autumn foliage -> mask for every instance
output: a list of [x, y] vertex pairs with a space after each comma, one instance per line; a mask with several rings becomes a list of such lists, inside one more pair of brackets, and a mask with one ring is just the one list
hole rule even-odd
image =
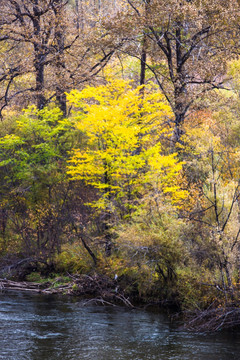
[[[212, 315], [230, 308], [239, 309], [240, 281], [240, 198], [239, 165], [240, 161], [239, 88], [239, 6], [237, 1], [230, 1], [228, 7], [224, 2], [210, 1], [110, 1], [95, 2], [81, 1], [81, 10], [78, 1], [29, 1], [25, 7], [21, 0], [4, 1], [0, 5], [0, 114], [2, 118], [0, 125], [0, 262], [0, 276], [25, 278], [34, 271], [42, 275], [52, 272], [106, 275], [136, 301], [172, 304], [186, 310], [222, 309]], [[64, 21], [64, 10], [69, 15]]]

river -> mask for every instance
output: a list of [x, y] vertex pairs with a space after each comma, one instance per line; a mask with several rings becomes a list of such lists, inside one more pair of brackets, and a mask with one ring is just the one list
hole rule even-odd
[[136, 360], [236, 360], [240, 359], [240, 331], [222, 332], [215, 334], [196, 334], [185, 331], [180, 331], [171, 323], [166, 315], [147, 311], [131, 310], [121, 307], [101, 306], [91, 305], [85, 306], [80, 302], [73, 298], [37, 295], [21, 292], [0, 292], [0, 359], [7, 360]]

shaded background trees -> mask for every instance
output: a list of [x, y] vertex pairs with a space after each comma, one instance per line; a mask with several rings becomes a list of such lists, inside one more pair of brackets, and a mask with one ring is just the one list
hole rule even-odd
[[180, 141], [184, 119], [193, 107], [200, 106], [199, 101], [205, 93], [213, 89], [224, 87], [226, 66], [227, 61], [233, 54], [238, 52], [237, 48], [239, 33], [238, 25], [239, 11], [238, 1], [228, 3], [212, 1], [205, 2], [191, 1], [164, 1], [158, 0], [140, 1], [128, 0], [129, 7], [122, 13], [121, 23], [114, 17], [107, 26], [116, 38], [120, 34], [127, 39], [122, 50], [134, 57], [138, 58], [141, 63], [140, 83], [144, 82], [144, 73], [149, 69], [160, 90], [166, 97], [175, 115], [172, 142], [174, 144]]
[[97, 7], [95, 3], [89, 5], [84, 2], [74, 2], [63, 0], [31, 0], [27, 1], [17, 0], [3, 0], [0, 5], [1, 16], [0, 20], [1, 64], [1, 98], [1, 112], [8, 104], [15, 103], [23, 107], [30, 103], [34, 100], [40, 110], [54, 98], [65, 115], [66, 113], [66, 101], [65, 92], [79, 86], [86, 81], [91, 81], [105, 65], [114, 52], [114, 45], [104, 38], [109, 37], [99, 27], [102, 14], [100, 10], [96, 12]]
[[[67, 1], [50, 1], [38, 0], [36, 1], [3, 1], [1, 4], [1, 34], [2, 46], [6, 48], [6, 51], [2, 53], [4, 66], [2, 76], [2, 109], [7, 105], [9, 101], [17, 95], [30, 92], [36, 100], [37, 108], [42, 109], [46, 104], [46, 98], [45, 89], [47, 89], [46, 82], [46, 67], [55, 63], [58, 69], [60, 58], [64, 49], [63, 38], [66, 35], [61, 32], [61, 25], [60, 12], [66, 7]], [[25, 80], [30, 86], [26, 87], [20, 84]]]

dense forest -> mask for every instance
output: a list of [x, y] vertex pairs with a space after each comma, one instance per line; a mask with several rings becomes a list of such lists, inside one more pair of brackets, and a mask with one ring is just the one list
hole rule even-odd
[[0, 273], [1, 278], [38, 281], [42, 277], [57, 274], [76, 276], [85, 275], [110, 280], [123, 291], [125, 301], [173, 305], [189, 316], [191, 327], [214, 329], [240, 324], [240, 96], [240, 1], [189, 0], [1, 0], [0, 7]]

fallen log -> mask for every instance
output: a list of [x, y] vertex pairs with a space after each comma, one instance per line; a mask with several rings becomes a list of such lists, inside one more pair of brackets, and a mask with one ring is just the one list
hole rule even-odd
[[8, 289], [11, 290], [20, 290], [36, 292], [44, 292], [44, 288], [48, 287], [49, 286], [49, 282], [43, 283], [43, 284], [31, 282], [18, 282], [10, 280], [4, 279], [0, 279], [0, 290]]
[[22, 288], [29, 288], [36, 289], [38, 286], [38, 289], [40, 285], [39, 283], [27, 282], [18, 282], [10, 280], [4, 279], [0, 279], [0, 286], [2, 286], [4, 288], [8, 288], [13, 287], [13, 288], [17, 287]]

